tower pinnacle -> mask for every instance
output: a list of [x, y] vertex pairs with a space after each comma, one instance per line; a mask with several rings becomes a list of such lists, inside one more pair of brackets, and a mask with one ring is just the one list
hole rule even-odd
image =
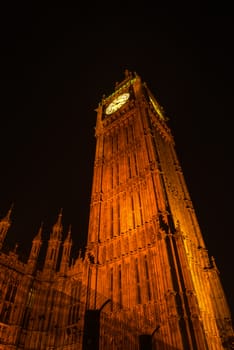
[[6, 235], [11, 225], [11, 216], [13, 208], [13, 204], [12, 204], [6, 215], [0, 221], [0, 249], [2, 248]]

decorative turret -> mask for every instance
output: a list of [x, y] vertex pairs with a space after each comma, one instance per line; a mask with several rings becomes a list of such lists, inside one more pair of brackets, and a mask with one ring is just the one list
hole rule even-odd
[[61, 243], [63, 226], [62, 225], [62, 209], [61, 209], [56, 222], [53, 226], [49, 241], [45, 260], [44, 269], [45, 270], [51, 270], [55, 271], [57, 267], [58, 259], [59, 252]]
[[69, 266], [70, 259], [70, 255], [72, 246], [71, 229], [71, 227], [70, 225], [67, 236], [63, 244], [63, 250], [62, 255], [60, 268], [60, 272], [64, 274], [67, 270]]
[[32, 242], [32, 245], [28, 261], [28, 264], [33, 271], [36, 266], [37, 262], [40, 251], [40, 250], [42, 243], [42, 228], [43, 224], [42, 223], [38, 231], [38, 232], [34, 238]]
[[59, 213], [57, 221], [53, 226], [52, 232], [50, 238], [51, 239], [55, 240], [57, 239], [61, 240], [62, 236], [62, 232], [63, 228], [62, 223], [62, 211], [64, 210], [60, 209], [60, 213]]
[[11, 226], [11, 221], [10, 219], [12, 211], [13, 206], [12, 205], [10, 209], [7, 213], [5, 217], [1, 220], [0, 221], [0, 249], [2, 248], [5, 238], [10, 226]]

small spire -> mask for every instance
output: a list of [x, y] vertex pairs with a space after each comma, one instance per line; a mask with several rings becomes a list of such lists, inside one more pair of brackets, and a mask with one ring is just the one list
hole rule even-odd
[[2, 217], [4, 218], [0, 220], [0, 249], [2, 248], [5, 238], [10, 226], [11, 226], [11, 221], [10, 217], [12, 212], [13, 206], [12, 204], [11, 207], [8, 211], [5, 217]]
[[61, 208], [58, 216], [57, 225], [61, 226], [62, 224], [62, 218], [63, 208]]
[[56, 223], [54, 224], [54, 228], [57, 227], [61, 227], [62, 225], [62, 214], [63, 210], [61, 207]]
[[38, 232], [34, 238], [33, 241], [40, 240], [42, 239], [42, 234], [43, 226], [43, 222], [41, 222], [41, 224], [39, 228]]
[[62, 223], [62, 215], [63, 209], [61, 208], [59, 213], [58, 218], [56, 222], [53, 226], [52, 235], [51, 237], [55, 238], [59, 238], [60, 240], [62, 231], [63, 228]]
[[5, 216], [2, 220], [3, 221], [10, 222], [11, 221], [10, 218], [12, 213], [13, 207], [13, 205], [14, 207], [13, 202], [10, 208]]
[[68, 233], [66, 238], [65, 241], [66, 242], [71, 242], [71, 225], [69, 225]]

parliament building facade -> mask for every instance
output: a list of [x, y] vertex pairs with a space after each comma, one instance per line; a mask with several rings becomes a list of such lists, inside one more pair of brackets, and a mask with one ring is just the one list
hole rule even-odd
[[96, 146], [86, 250], [71, 262], [72, 239], [70, 230], [63, 232], [63, 217], [61, 211], [51, 231], [42, 268], [38, 263], [42, 242], [43, 227], [39, 230], [32, 242], [31, 250], [26, 262], [21, 260], [16, 250], [5, 251], [5, 239], [11, 223], [11, 209], [0, 221], [0, 350], [145, 350], [210, 350], [233, 349], [233, 333], [231, 316], [218, 271], [213, 258], [209, 256], [177, 156], [173, 138], [163, 111], [153, 94], [137, 74], [126, 71], [123, 82], [116, 84], [114, 92], [109, 96], [103, 98], [97, 109], [97, 118], [95, 132]]

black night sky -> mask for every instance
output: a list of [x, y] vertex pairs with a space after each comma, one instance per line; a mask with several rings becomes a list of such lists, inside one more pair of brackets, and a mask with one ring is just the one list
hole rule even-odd
[[31, 241], [43, 221], [45, 241], [62, 207], [65, 233], [71, 223], [75, 248], [84, 247], [87, 229], [95, 144], [94, 129], [96, 121], [96, 108], [103, 95], [112, 93], [116, 82], [124, 79], [124, 70], [136, 71], [146, 83], [164, 109], [174, 136], [177, 152], [209, 253], [215, 258], [229, 303], [234, 314], [233, 247], [233, 200], [234, 196], [233, 137], [233, 15], [199, 13], [193, 16], [178, 14], [161, 9], [151, 14], [143, 9], [137, 15], [124, 11], [122, 15], [90, 15], [81, 13], [78, 7], [64, 7], [27, 8], [21, 5], [13, 8], [4, 8], [1, 12], [1, 42], [0, 46], [1, 76], [0, 190], [0, 217], [4, 216], [13, 203], [12, 225], [7, 236], [7, 244], [19, 242], [19, 252], [27, 255], [31, 246]]

